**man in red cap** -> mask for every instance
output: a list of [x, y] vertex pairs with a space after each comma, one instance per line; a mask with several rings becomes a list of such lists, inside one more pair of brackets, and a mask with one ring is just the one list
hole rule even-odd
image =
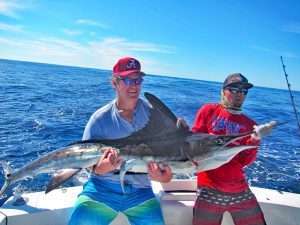
[[[225, 211], [230, 212], [234, 222], [237, 225], [242, 225], [257, 224], [261, 225], [266, 224], [263, 213], [253, 193], [252, 193], [246, 180], [243, 168], [253, 163], [257, 156], [258, 148], [244, 150], [236, 155], [232, 160], [218, 168], [211, 170], [198, 173], [197, 178], [197, 198], [195, 202], [193, 213], [193, 225], [220, 225]], [[275, 122], [273, 121], [264, 125], [256, 126], [255, 122], [242, 113], [242, 107], [249, 89], [254, 86], [240, 73], [236, 73], [228, 76], [224, 81], [221, 92], [221, 101], [217, 104], [205, 104], [198, 112], [192, 130], [197, 132], [220, 135], [236, 134], [250, 132], [254, 130], [257, 132], [251, 136], [235, 141], [230, 145], [255, 145], [259, 146], [260, 138], [270, 135]]]
[[[170, 168], [165, 164], [162, 169], [155, 163], [151, 163], [147, 165], [148, 174], [126, 173], [124, 190], [122, 190], [119, 173], [117, 169], [122, 162], [123, 158], [117, 154], [117, 152], [111, 149], [106, 151], [92, 171], [90, 178], [84, 186], [83, 190], [80, 194], [74, 207], [69, 221], [69, 225], [103, 225], [110, 224], [117, 216], [119, 212], [125, 214], [131, 224], [164, 224], [161, 207], [152, 190], [149, 178], [161, 182], [170, 182], [172, 175]], [[96, 139], [116, 139], [125, 137], [143, 128], [149, 119], [149, 108], [151, 107], [148, 102], [139, 97], [144, 76], [139, 61], [133, 58], [127, 57], [119, 60], [113, 69], [113, 75], [111, 81], [116, 93], [116, 97], [113, 101], [96, 111], [91, 117], [85, 128], [83, 136], [83, 140]]]

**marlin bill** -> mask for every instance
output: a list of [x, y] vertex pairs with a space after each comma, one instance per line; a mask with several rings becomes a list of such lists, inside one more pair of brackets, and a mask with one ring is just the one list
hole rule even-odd
[[65, 182], [81, 170], [95, 165], [103, 154], [105, 150], [113, 148], [125, 158], [119, 168], [121, 184], [127, 171], [139, 173], [147, 173], [146, 164], [150, 162], [164, 163], [168, 163], [173, 173], [191, 173], [213, 169], [218, 167], [228, 162], [237, 154], [246, 149], [255, 148], [258, 146], [240, 146], [228, 147], [226, 146], [236, 140], [252, 134], [253, 132], [236, 135], [212, 135], [193, 132], [183, 125], [176, 126], [177, 118], [168, 107], [163, 104], [158, 98], [151, 94], [146, 92], [145, 97], [153, 107], [149, 110], [150, 115], [148, 123], [140, 130], [125, 138], [110, 140], [92, 140], [76, 142], [67, 146], [44, 155], [40, 157], [21, 168], [12, 171], [8, 164], [2, 161], [1, 162], [5, 175], [5, 182], [0, 192], [0, 197], [11, 184], [26, 178], [33, 178], [38, 174], [58, 171], [49, 183], [45, 192], [47, 193]]

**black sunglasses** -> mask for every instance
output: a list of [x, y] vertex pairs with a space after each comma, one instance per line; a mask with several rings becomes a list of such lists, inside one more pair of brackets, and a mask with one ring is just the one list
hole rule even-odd
[[245, 88], [241, 88], [230, 86], [228, 86], [223, 89], [227, 90], [231, 91], [230, 92], [234, 94], [241, 93], [244, 95], [247, 95], [248, 91], [249, 90]]
[[119, 80], [121, 80], [125, 83], [124, 84], [129, 86], [130, 85], [142, 85], [140, 84], [144, 81], [142, 80], [144, 79], [140, 78], [135, 79], [129, 78], [120, 77]]

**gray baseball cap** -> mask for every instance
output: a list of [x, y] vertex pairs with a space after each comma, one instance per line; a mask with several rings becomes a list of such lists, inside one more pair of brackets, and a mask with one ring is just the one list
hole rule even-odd
[[241, 85], [245, 88], [249, 89], [253, 87], [253, 84], [249, 83], [246, 77], [239, 73], [236, 73], [228, 75], [223, 84], [222, 88], [226, 88], [224, 87], [229, 86]]

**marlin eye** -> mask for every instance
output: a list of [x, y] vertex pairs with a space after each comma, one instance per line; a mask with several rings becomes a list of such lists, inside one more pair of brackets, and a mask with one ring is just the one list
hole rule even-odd
[[223, 144], [223, 140], [221, 139], [216, 139], [216, 143], [220, 145], [221, 144]]

